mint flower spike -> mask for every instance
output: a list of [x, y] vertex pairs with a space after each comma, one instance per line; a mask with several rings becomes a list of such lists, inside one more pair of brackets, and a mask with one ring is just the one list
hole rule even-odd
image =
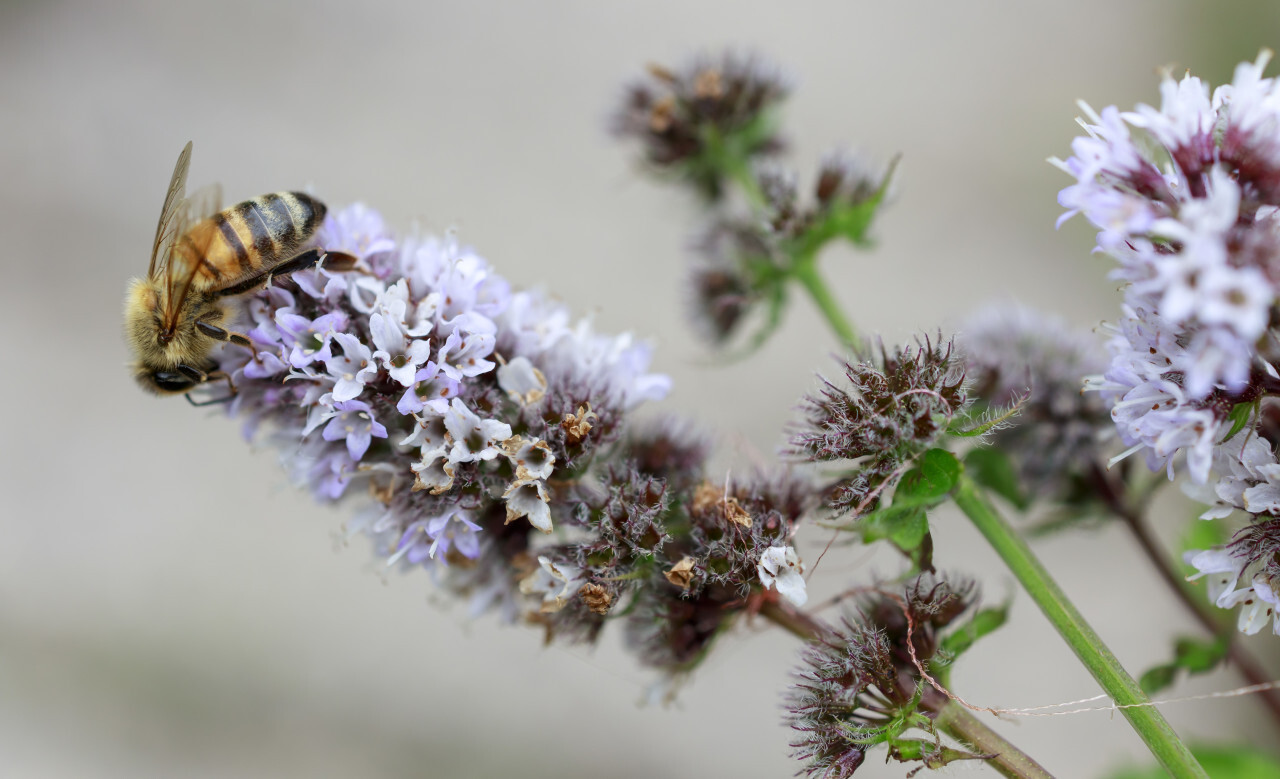
[[1114, 444], [1116, 426], [1097, 392], [1082, 393], [1084, 377], [1101, 373], [1107, 367], [1107, 352], [1092, 332], [1070, 328], [1065, 321], [1021, 305], [1001, 304], [984, 307], [962, 322], [956, 344], [963, 355], [973, 394], [989, 414], [1016, 408], [1017, 414], [988, 433], [990, 457], [1004, 457], [1017, 477], [1016, 489], [1022, 501], [1047, 500], [1073, 506], [1095, 504], [1098, 497], [1089, 486], [1092, 472], [1105, 466]]
[[955, 760], [986, 759], [993, 757], [946, 746], [942, 741], [939, 714], [950, 701], [921, 676], [920, 667], [939, 675], [967, 645], [956, 634], [969, 641], [981, 635], [971, 623], [956, 631], [955, 625], [963, 614], [971, 614], [976, 598], [973, 584], [926, 573], [903, 585], [882, 584], [860, 599], [856, 614], [848, 614], [829, 634], [808, 644], [793, 675], [796, 680], [786, 694], [786, 723], [793, 729], [792, 755], [805, 764], [798, 774], [825, 779], [845, 779], [855, 774], [871, 749], [885, 744], [889, 757], [902, 762], [919, 761], [924, 767], [939, 768]]
[[1270, 624], [1275, 632], [1280, 566], [1275, 526], [1280, 517], [1280, 427], [1275, 423], [1280, 392], [1280, 343], [1271, 324], [1280, 320], [1280, 145], [1280, 81], [1262, 76], [1272, 54], [1264, 50], [1254, 62], [1238, 65], [1231, 83], [1213, 89], [1193, 75], [1163, 77], [1160, 108], [1140, 104], [1133, 112], [1085, 109], [1087, 137], [1076, 138], [1069, 160], [1054, 162], [1078, 180], [1059, 194], [1067, 218], [1078, 212], [1099, 228], [1098, 248], [1119, 262], [1112, 276], [1126, 283], [1122, 317], [1109, 328], [1110, 366], [1086, 382], [1109, 407], [1125, 451], [1114, 460], [1141, 451], [1150, 469], [1189, 475], [1188, 495], [1208, 505], [1201, 517], [1212, 521], [1242, 511], [1252, 522], [1226, 547], [1188, 553], [1186, 561], [1198, 570], [1193, 579], [1207, 577], [1210, 602], [1220, 608], [1239, 609], [1239, 629], [1251, 634]]
[[1234, 404], [1270, 393], [1280, 349], [1267, 334], [1280, 300], [1280, 186], [1280, 145], [1273, 131], [1280, 119], [1280, 84], [1261, 75], [1272, 54], [1265, 50], [1254, 63], [1240, 64], [1232, 83], [1213, 89], [1189, 73], [1177, 82], [1167, 73], [1161, 85], [1161, 107], [1142, 105], [1127, 113], [1110, 106], [1097, 113], [1082, 103], [1087, 118], [1080, 122], [1088, 134], [1073, 141], [1071, 158], [1052, 161], [1078, 181], [1060, 192], [1064, 220], [1079, 212], [1099, 229], [1098, 248], [1119, 262], [1112, 276], [1126, 283], [1124, 315], [1113, 327], [1111, 366], [1090, 383], [1114, 409], [1120, 438], [1135, 451], [1145, 451], [1149, 466], [1175, 473], [1182, 458], [1194, 482], [1207, 483], [1215, 448], [1228, 430], [1227, 417]]
[[356, 269], [337, 273], [321, 267], [276, 280], [272, 288], [233, 300], [259, 353], [227, 345], [214, 355], [220, 369], [231, 375], [237, 389], [228, 413], [246, 419], [246, 436], [264, 438], [279, 447], [287, 469], [322, 502], [369, 491], [351, 529], [372, 536], [376, 553], [402, 569], [426, 567], [443, 586], [514, 617], [523, 573], [512, 557], [527, 559], [533, 538], [549, 533], [574, 510], [565, 489], [597, 458], [606, 459], [636, 405], [664, 396], [670, 380], [649, 370], [649, 347], [629, 337], [600, 334], [539, 291], [514, 291], [487, 261], [452, 237], [397, 240], [375, 211], [359, 204], [330, 212], [315, 238], [317, 245], [356, 256]]
[[963, 360], [952, 345], [940, 337], [922, 339], [918, 344], [889, 350], [880, 345], [878, 353], [867, 350], [841, 365], [847, 381], [840, 384], [823, 378], [821, 389], [802, 398], [801, 409], [804, 419], [794, 428], [788, 454], [817, 463], [846, 462], [854, 471], [832, 487], [826, 497], [827, 506], [839, 515], [873, 512], [915, 458], [940, 442], [948, 434], [952, 422], [972, 406]]

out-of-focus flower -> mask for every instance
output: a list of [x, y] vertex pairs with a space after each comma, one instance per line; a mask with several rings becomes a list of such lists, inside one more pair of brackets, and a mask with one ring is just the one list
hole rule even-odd
[[986, 307], [963, 323], [957, 341], [964, 358], [973, 396], [995, 411], [1017, 406], [1018, 414], [990, 435], [990, 444], [1008, 456], [1029, 496], [1070, 502], [1088, 498], [1093, 489], [1085, 485], [1091, 470], [1106, 466], [1108, 443], [1114, 441], [1114, 424], [1099, 393], [1083, 393], [1084, 378], [1101, 373], [1106, 366], [1106, 352], [1094, 334], [1071, 330], [1064, 321], [1019, 305]]
[[613, 118], [613, 129], [619, 136], [635, 139], [641, 144], [645, 161], [659, 170], [676, 172], [687, 177], [707, 199], [718, 199], [734, 166], [749, 165], [753, 158], [778, 152], [783, 145], [773, 126], [772, 109], [786, 97], [790, 88], [778, 69], [757, 55], [729, 53], [718, 57], [700, 57], [675, 70], [651, 65], [645, 77], [630, 84]]

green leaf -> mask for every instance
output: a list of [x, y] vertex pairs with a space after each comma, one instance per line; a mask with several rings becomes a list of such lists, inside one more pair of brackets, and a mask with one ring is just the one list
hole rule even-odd
[[1223, 440], [1229, 440], [1242, 430], [1246, 426], [1256, 410], [1258, 401], [1252, 401], [1252, 402], [1240, 403], [1234, 405], [1226, 418], [1233, 423], [1226, 436]]
[[1004, 451], [989, 447], [970, 450], [964, 460], [965, 469], [980, 484], [1004, 498], [1020, 510], [1025, 510], [1030, 502], [1022, 489], [1011, 461]]
[[1182, 637], [1175, 642], [1175, 659], [1178, 664], [1193, 674], [1206, 672], [1212, 670], [1225, 658], [1229, 645], [1229, 637], [1226, 636], [1211, 640], [1205, 640]]
[[825, 244], [838, 237], [843, 238], [860, 247], [867, 247], [870, 243], [867, 237], [868, 229], [884, 199], [900, 158], [895, 157], [875, 192], [866, 199], [856, 203], [835, 203], [801, 235], [789, 244], [787, 253], [793, 258], [814, 257]]
[[1169, 662], [1151, 668], [1142, 675], [1139, 681], [1141, 687], [1148, 695], [1152, 695], [1170, 686], [1176, 681], [1179, 671], [1194, 675], [1212, 670], [1225, 658], [1228, 647], [1228, 639], [1226, 636], [1208, 640], [1181, 637], [1176, 640], [1174, 648], [1174, 658]]
[[904, 552], [911, 552], [919, 547], [929, 532], [929, 525], [925, 509], [917, 506], [905, 508], [894, 506], [868, 514], [861, 524], [864, 542], [869, 543], [880, 540], [888, 540]]
[[958, 656], [969, 649], [977, 640], [997, 629], [1006, 622], [1008, 614], [1008, 604], [1002, 606], [983, 609], [977, 612], [963, 625], [943, 638], [940, 643], [940, 649], [954, 657]]
[[1149, 697], [1173, 685], [1177, 678], [1178, 666], [1174, 663], [1169, 663], [1152, 667], [1142, 674], [1139, 679], [1139, 685]]
[[900, 481], [895, 492], [894, 505], [900, 505], [900, 501], [906, 505], [933, 505], [945, 498], [957, 484], [961, 473], [961, 466], [956, 457], [948, 451], [936, 448], [926, 451], [917, 462], [916, 467], [906, 473]]
[[[949, 427], [948, 434], [958, 437], [967, 438], [976, 438], [981, 437], [991, 431], [1002, 427], [1021, 412], [1031, 397], [1029, 392], [1024, 392], [1016, 397], [1009, 405], [990, 407], [977, 416], [976, 424], [973, 416], [966, 415], [955, 419]], [[972, 424], [972, 427], [964, 428], [965, 424]]]
[[[1206, 745], [1195, 745], [1190, 749], [1208, 775], [1216, 779], [1280, 779], [1280, 763], [1272, 756], [1257, 748], [1245, 745], [1234, 746]], [[1168, 775], [1162, 768], [1153, 767], [1146, 769], [1131, 768], [1111, 774], [1109, 779], [1165, 779]]]

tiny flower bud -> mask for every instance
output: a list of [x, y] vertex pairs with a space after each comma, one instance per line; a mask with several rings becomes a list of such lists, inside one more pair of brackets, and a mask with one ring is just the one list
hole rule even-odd
[[581, 442], [592, 429], [591, 420], [598, 416], [591, 410], [589, 405], [579, 406], [576, 414], [565, 414], [561, 426], [566, 435], [566, 442], [571, 445], [575, 445]]

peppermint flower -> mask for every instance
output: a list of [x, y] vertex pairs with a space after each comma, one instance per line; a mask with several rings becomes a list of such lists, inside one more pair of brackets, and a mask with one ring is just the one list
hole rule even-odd
[[511, 425], [491, 419], [482, 419], [468, 408], [459, 398], [454, 398], [445, 417], [444, 423], [454, 442], [449, 455], [450, 462], [457, 463], [494, 459], [501, 451], [498, 445], [512, 437]]
[[773, 546], [766, 550], [759, 560], [758, 571], [760, 581], [766, 589], [774, 588], [782, 596], [796, 606], [803, 606], [807, 600], [806, 583], [801, 575], [803, 568], [794, 549], [789, 546]]
[[[1225, 436], [1224, 421], [1234, 402], [1247, 402], [1272, 391], [1265, 379], [1276, 356], [1266, 333], [1277, 315], [1280, 238], [1274, 220], [1280, 201], [1280, 160], [1272, 134], [1280, 116], [1280, 85], [1260, 76], [1271, 54], [1265, 51], [1256, 62], [1239, 65], [1233, 83], [1213, 90], [1190, 73], [1177, 81], [1167, 74], [1161, 85], [1161, 107], [1142, 105], [1128, 113], [1109, 107], [1097, 113], [1084, 104], [1086, 136], [1074, 140], [1070, 159], [1053, 161], [1077, 180], [1059, 194], [1067, 218], [1079, 212], [1100, 229], [1097, 246], [1119, 263], [1112, 276], [1126, 282], [1124, 315], [1113, 329], [1111, 367], [1090, 384], [1111, 404], [1121, 438], [1135, 450], [1146, 449], [1148, 465], [1175, 473], [1175, 456], [1184, 453], [1192, 480], [1207, 482], [1215, 448]], [[1133, 129], [1155, 141], [1156, 151], [1141, 143]]]
[[373, 418], [372, 409], [367, 403], [352, 400], [335, 402], [332, 411], [327, 413], [328, 422], [322, 434], [325, 441], [344, 441], [352, 460], [360, 460], [367, 451], [373, 438], [387, 438], [387, 429]]
[[1256, 634], [1270, 623], [1274, 634], [1280, 634], [1280, 518], [1252, 524], [1238, 533], [1227, 546], [1201, 551], [1188, 551], [1183, 559], [1198, 572], [1188, 578], [1192, 581], [1207, 577], [1207, 596], [1217, 607], [1225, 609], [1239, 608], [1238, 629], [1248, 634]]
[[[886, 744], [890, 756], [902, 761], [918, 760], [932, 769], [954, 761], [990, 757], [946, 746], [933, 726], [934, 718], [924, 714], [948, 703], [946, 698], [921, 678], [916, 660], [924, 666], [947, 664], [951, 658], [940, 652], [943, 636], [974, 602], [973, 586], [962, 583], [956, 586], [930, 575], [921, 575], [900, 592], [886, 585], [860, 601], [857, 616], [849, 615], [829, 635], [806, 645], [786, 698], [787, 724], [793, 729], [793, 756], [805, 763], [802, 774], [825, 779], [846, 779], [854, 774], [874, 746]], [[901, 736], [906, 729], [919, 728], [925, 739], [908, 741]], [[909, 753], [901, 747], [906, 742], [923, 748]]]
[[581, 578], [582, 570], [574, 566], [555, 562], [544, 556], [538, 556], [539, 569], [520, 582], [521, 593], [542, 595], [542, 612], [555, 612], [564, 608], [568, 603], [570, 598], [585, 584], [585, 580]]
[[288, 363], [294, 368], [303, 368], [315, 362], [325, 362], [333, 358], [331, 348], [333, 337], [347, 327], [347, 317], [343, 311], [335, 311], [312, 320], [293, 313], [286, 309], [281, 309], [276, 312], [275, 320], [281, 334], [284, 345], [290, 348]]
[[651, 65], [646, 76], [630, 85], [613, 119], [613, 127], [618, 136], [634, 139], [641, 145], [645, 161], [659, 170], [675, 171], [687, 177], [709, 201], [721, 197], [727, 172], [719, 168], [725, 147], [735, 149], [747, 157], [769, 156], [782, 149], [782, 141], [773, 128], [773, 110], [789, 93], [787, 81], [776, 68], [754, 55], [729, 54], [719, 57], [700, 57], [675, 70]]
[[326, 369], [334, 381], [332, 392], [334, 401], [338, 402], [352, 400], [361, 394], [366, 383], [377, 375], [377, 366], [372, 363], [372, 354], [367, 346], [355, 336], [348, 333], [336, 333], [333, 338], [342, 349], [342, 353], [325, 360]]
[[413, 375], [413, 379], [397, 404], [396, 409], [402, 414], [410, 415], [422, 412], [424, 408], [430, 407], [436, 413], [442, 415], [447, 412], [450, 400], [456, 397], [461, 390], [462, 383], [442, 373], [438, 364], [430, 360]]
[[941, 440], [953, 419], [966, 410], [972, 402], [964, 378], [964, 365], [950, 344], [926, 342], [921, 345], [888, 351], [882, 348], [879, 355], [868, 354], [843, 364], [849, 389], [823, 378], [823, 389], [804, 398], [802, 407], [805, 418], [791, 438], [791, 453], [815, 462], [856, 461], [857, 473], [841, 481], [828, 493], [828, 506], [840, 513], [874, 510], [883, 492], [905, 472], [903, 465]]
[[[601, 334], [540, 292], [514, 291], [485, 259], [450, 236], [402, 241], [393, 236], [375, 211], [360, 205], [330, 211], [316, 238], [318, 245], [356, 257], [354, 270], [309, 269], [277, 278], [269, 289], [231, 299], [258, 352], [227, 344], [213, 354], [220, 369], [231, 375], [237, 391], [227, 409], [246, 420], [245, 431], [279, 446], [290, 473], [320, 501], [367, 493], [377, 504], [358, 513], [352, 527], [370, 536], [377, 554], [394, 563], [432, 569], [442, 587], [513, 619], [521, 613], [519, 582], [527, 577], [533, 540], [572, 520], [575, 508], [598, 471], [612, 466], [632, 408], [662, 395], [670, 382], [650, 372], [648, 346], [629, 337]], [[593, 581], [587, 609], [608, 610], [617, 587]], [[578, 469], [560, 481], [550, 478], [561, 465]]]
[[[418, 366], [426, 362], [431, 354], [431, 341], [415, 338], [411, 339], [410, 335], [425, 335], [430, 329], [430, 322], [426, 322], [426, 327], [406, 328], [403, 304], [392, 311], [374, 313], [370, 316], [369, 325], [373, 342], [377, 349], [372, 356], [389, 375], [391, 379], [406, 387], [411, 386], [414, 382]], [[403, 288], [403, 281], [396, 286]]]
[[476, 531], [480, 531], [481, 527], [469, 518], [465, 510], [454, 508], [437, 517], [414, 522], [405, 529], [399, 544], [400, 549], [388, 559], [388, 565], [393, 564], [403, 558], [413, 566], [439, 557], [446, 561], [450, 552], [455, 551], [464, 559], [475, 559], [479, 553], [479, 538]]
[[552, 532], [552, 523], [550, 515], [548, 492], [543, 482], [534, 480], [525, 482], [513, 482], [502, 497], [507, 503], [507, 523], [526, 516], [532, 526], [546, 533]]

